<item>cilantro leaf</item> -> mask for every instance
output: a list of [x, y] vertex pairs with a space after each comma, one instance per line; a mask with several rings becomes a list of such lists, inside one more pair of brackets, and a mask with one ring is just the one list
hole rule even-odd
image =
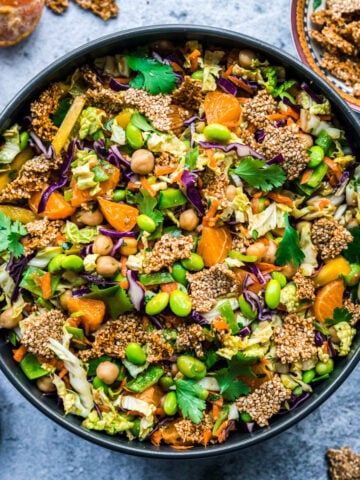
[[232, 397], [238, 392], [240, 392], [239, 397], [242, 393], [246, 395], [251, 392], [247, 385], [242, 382], [237, 380], [237, 377], [242, 376], [254, 377], [255, 376], [251, 369], [250, 365], [244, 365], [243, 361], [235, 355], [228, 363], [227, 369], [226, 367], [216, 372], [216, 378], [218, 382], [220, 387], [220, 391], [226, 399], [226, 396]]
[[249, 157], [244, 157], [238, 167], [232, 170], [235, 174], [239, 176], [253, 187], [266, 192], [272, 190], [273, 188], [282, 186], [286, 180], [286, 175], [283, 169], [279, 165], [274, 164], [267, 166], [265, 161]]
[[236, 380], [232, 382], [232, 383], [223, 394], [224, 399], [230, 401], [234, 401], [238, 398], [243, 395], [247, 395], [251, 392], [251, 388], [246, 384], [238, 380]]
[[24, 248], [20, 241], [21, 237], [25, 236], [28, 233], [24, 225], [22, 225], [19, 221], [11, 222], [11, 219], [7, 216], [0, 210], [0, 251], [2, 252], [6, 250], [13, 254], [15, 258], [19, 258], [24, 252]]
[[341, 322], [350, 322], [353, 316], [354, 315], [345, 308], [338, 308], [338, 307], [334, 309], [334, 310], [332, 319], [327, 318], [324, 322], [328, 325], [334, 325]]
[[284, 213], [285, 227], [285, 233], [276, 251], [276, 265], [283, 266], [291, 262], [293, 263], [295, 267], [299, 267], [299, 266], [305, 257], [304, 253], [300, 247], [299, 237], [299, 233], [290, 225], [288, 217], [288, 213]]
[[135, 202], [141, 214], [144, 214], [148, 216], [153, 219], [157, 226], [163, 221], [163, 214], [159, 210], [155, 208], [157, 204], [157, 200], [153, 197], [145, 190], [141, 189], [139, 193], [135, 195]]
[[290, 80], [284, 82], [280, 85], [276, 87], [272, 93], [272, 96], [275, 97], [279, 96], [281, 99], [285, 97], [287, 97], [292, 103], [296, 103], [295, 99], [286, 91], [293, 86], [296, 82], [295, 80]]
[[66, 114], [70, 107], [71, 103], [71, 99], [69, 98], [62, 98], [64, 99], [60, 99], [57, 109], [51, 117], [51, 119], [54, 125], [58, 127], [60, 126]]
[[321, 6], [322, 1], [320, 0], [313, 0], [313, 9], [315, 10]]
[[171, 93], [176, 87], [176, 77], [171, 67], [168, 65], [163, 64], [152, 58], [145, 56], [127, 56], [127, 61], [131, 70], [141, 73], [139, 74], [130, 82], [130, 86], [136, 88], [140, 88], [144, 87], [149, 93], [155, 95], [161, 93]]
[[268, 92], [271, 93], [272, 93], [275, 88], [277, 84], [277, 72], [275, 68], [274, 67], [270, 67], [266, 69], [265, 75], [266, 79], [265, 86]]
[[206, 408], [206, 404], [204, 400], [200, 398], [204, 393], [204, 389], [199, 385], [190, 380], [175, 380], [176, 390], [176, 394], [179, 407], [184, 418], [190, 418], [195, 424], [199, 424], [203, 417], [203, 412]]
[[350, 263], [360, 263], [360, 227], [358, 227], [351, 229], [350, 232], [353, 237], [353, 238], [352, 242], [348, 244], [347, 249], [343, 250], [342, 254], [346, 259]]

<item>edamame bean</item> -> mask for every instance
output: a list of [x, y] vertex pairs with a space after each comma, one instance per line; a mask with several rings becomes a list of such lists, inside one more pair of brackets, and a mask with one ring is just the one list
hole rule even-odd
[[350, 264], [351, 269], [350, 273], [344, 276], [344, 280], [346, 285], [349, 286], [354, 286], [359, 282], [360, 276], [360, 265], [356, 264]]
[[135, 126], [130, 122], [127, 126], [125, 132], [127, 141], [132, 148], [134, 149], [138, 149], [142, 147], [144, 143], [141, 130]]
[[175, 415], [177, 411], [178, 407], [177, 399], [176, 394], [174, 391], [168, 392], [164, 400], [163, 408], [165, 413], [170, 416]]
[[191, 75], [192, 80], [193, 79], [202, 81], [203, 79], [204, 74], [203, 70], [198, 70], [194, 71]]
[[243, 412], [240, 414], [240, 418], [242, 421], [247, 423], [252, 422], [252, 419], [248, 412]]
[[265, 302], [268, 307], [272, 309], [273, 309], [277, 308], [280, 302], [280, 296], [281, 288], [280, 284], [278, 280], [272, 279], [267, 284], [265, 290]]
[[184, 285], [188, 284], [187, 283], [186, 274], [187, 272], [185, 268], [178, 262], [177, 262], [172, 265], [172, 269], [171, 273], [174, 279], [178, 282]]
[[239, 306], [242, 313], [246, 318], [251, 319], [251, 320], [256, 318], [257, 314], [257, 310], [256, 309], [253, 311], [250, 304], [247, 302], [243, 294], [241, 294], [239, 298]]
[[205, 364], [196, 358], [188, 355], [182, 355], [177, 358], [177, 366], [180, 372], [185, 376], [192, 379], [199, 380], [206, 376], [207, 371]]
[[112, 199], [114, 202], [118, 202], [124, 200], [126, 196], [126, 191], [124, 190], [118, 189], [113, 192], [113, 196]]
[[158, 314], [165, 309], [169, 302], [169, 294], [166, 292], [160, 292], [151, 298], [147, 304], [146, 303], [145, 312], [149, 315], [156, 315]]
[[201, 256], [195, 253], [191, 253], [191, 255], [189, 258], [181, 260], [181, 262], [182, 266], [188, 270], [193, 271], [199, 271], [203, 269], [204, 267], [204, 262]]
[[298, 396], [302, 394], [303, 392], [302, 388], [299, 384], [292, 392], [294, 395]]
[[165, 392], [169, 391], [170, 387], [174, 384], [172, 377], [168, 376], [164, 376], [160, 378], [159, 383], [160, 386]]
[[183, 317], [187, 316], [190, 314], [192, 307], [192, 302], [188, 294], [177, 289], [173, 291], [170, 295], [170, 307], [173, 313], [178, 316]]
[[28, 143], [29, 137], [30, 139], [28, 132], [22, 132], [20, 135], [20, 149], [21, 151], [25, 149]]
[[205, 127], [203, 132], [208, 141], [209, 140], [210, 140], [222, 142], [227, 142], [231, 137], [231, 133], [229, 129], [225, 126], [221, 124], [215, 123], [211, 124], [210, 124]]
[[320, 376], [328, 374], [332, 372], [334, 368], [334, 362], [332, 358], [328, 358], [330, 359], [325, 363], [326, 362], [318, 362], [315, 367], [315, 369], [316, 373]]
[[273, 272], [271, 275], [273, 279], [277, 280], [279, 283], [281, 288], [282, 288], [287, 284], [287, 280], [285, 276], [285, 275], [280, 272]]
[[62, 268], [62, 263], [66, 256], [65, 254], [59, 254], [57, 255], [51, 259], [48, 265], [48, 270], [50, 273], [54, 273], [60, 271]]
[[83, 268], [83, 262], [82, 258], [76, 255], [68, 255], [62, 260], [61, 265], [65, 270], [70, 270], [75, 272], [79, 272], [84, 269]]
[[311, 369], [311, 370], [304, 371], [302, 375], [302, 381], [307, 384], [311, 383], [314, 378], [316, 375], [315, 369]]
[[125, 352], [126, 358], [132, 363], [136, 365], [143, 365], [146, 361], [146, 356], [144, 352], [139, 344], [135, 342], [132, 342], [127, 345]]
[[156, 224], [155, 224], [154, 220], [147, 215], [143, 214], [142, 214], [138, 216], [137, 220], [137, 224], [140, 229], [150, 233], [154, 232], [156, 228]]
[[92, 383], [94, 388], [97, 389], [101, 387], [103, 388], [105, 393], [107, 393], [109, 388], [107, 384], [100, 379], [99, 377], [95, 376]]
[[323, 161], [324, 157], [324, 152], [323, 148], [317, 145], [314, 145], [308, 150], [310, 158], [310, 162], [309, 160], [308, 165], [311, 169], [317, 166]]

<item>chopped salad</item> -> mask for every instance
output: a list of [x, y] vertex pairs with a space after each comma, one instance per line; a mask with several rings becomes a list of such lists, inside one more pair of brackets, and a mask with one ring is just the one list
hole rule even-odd
[[0, 271], [1, 303], [0, 328], [7, 329], [15, 360], [25, 375], [46, 395], [58, 398], [66, 415], [79, 415], [85, 428], [158, 444], [165, 443], [179, 449], [224, 442], [237, 429], [248, 431], [267, 426], [273, 417], [290, 412], [311, 395], [316, 384], [330, 377], [338, 359], [349, 354], [359, 318], [360, 240], [359, 165], [332, 112], [329, 100], [305, 82], [291, 77], [282, 65], [275, 65], [252, 50], [208, 48], [194, 40], [178, 46], [166, 42], [97, 59], [93, 64], [81, 66], [67, 78], [49, 85], [29, 107], [29, 114], [4, 132], [0, 153]]

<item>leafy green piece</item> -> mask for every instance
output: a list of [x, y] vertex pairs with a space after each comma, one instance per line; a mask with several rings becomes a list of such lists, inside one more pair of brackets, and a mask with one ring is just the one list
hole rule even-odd
[[14, 255], [15, 258], [19, 258], [24, 252], [24, 248], [20, 241], [21, 237], [26, 236], [28, 232], [23, 224], [18, 221], [12, 222], [10, 218], [0, 211], [0, 251], [2, 252], [7, 250]]
[[185, 160], [185, 168], [189, 169], [187, 170], [192, 170], [196, 168], [197, 161], [199, 156], [199, 146], [196, 146], [196, 147], [190, 150], [186, 153]]
[[315, 10], [321, 6], [322, 0], [313, 0], [313, 9]]
[[277, 84], [277, 72], [275, 68], [273, 67], [269, 67], [265, 72], [266, 81], [264, 82], [266, 88], [269, 93], [272, 93], [275, 88]]
[[55, 126], [59, 127], [64, 119], [66, 114], [70, 107], [71, 103], [72, 103], [70, 98], [61, 98], [59, 102], [58, 107], [54, 113], [51, 117], [52, 122]]
[[335, 325], [341, 322], [345, 322], [350, 323], [351, 319], [352, 321], [353, 314], [350, 312], [345, 308], [340, 308], [338, 307], [334, 309], [334, 310], [332, 319], [327, 318], [324, 322], [328, 325]]
[[148, 216], [153, 219], [157, 226], [162, 222], [164, 218], [162, 213], [156, 208], [157, 202], [156, 198], [153, 197], [145, 190], [141, 188], [139, 193], [135, 195], [135, 202], [141, 214], [144, 214]]
[[87, 244], [92, 242], [98, 234], [98, 227], [88, 226], [80, 229], [77, 225], [70, 221], [67, 221], [64, 230], [64, 232], [66, 239], [74, 244]]
[[287, 97], [292, 103], [296, 103], [296, 101], [293, 96], [288, 93], [287, 90], [293, 86], [296, 82], [295, 80], [289, 80], [284, 82], [280, 85], [274, 88], [272, 95], [273, 97], [277, 97], [279, 96], [282, 100], [282, 98]]
[[155, 130], [150, 124], [144, 116], [137, 112], [133, 114], [132, 114], [130, 122], [135, 126], [141, 130], [145, 132], [150, 131], [155, 131]]
[[357, 227], [352, 229], [351, 228], [350, 232], [353, 237], [353, 239], [351, 243], [349, 243], [346, 249], [342, 251], [342, 255], [347, 259], [349, 263], [360, 263], [360, 227]]
[[[39, 280], [44, 276], [46, 272], [39, 268], [34, 266], [29, 266], [25, 271], [22, 279], [20, 283], [20, 287], [28, 291], [37, 296], [42, 297], [43, 293], [40, 284]], [[60, 282], [60, 276], [52, 274], [51, 277], [51, 294], [54, 294]]]
[[150, 93], [154, 95], [161, 93], [171, 93], [176, 87], [176, 77], [172, 69], [169, 65], [165, 65], [152, 58], [145, 56], [127, 56], [127, 61], [130, 68], [132, 70], [140, 73], [130, 82], [130, 86], [138, 89], [143, 87]]
[[176, 394], [179, 407], [184, 418], [190, 418], [195, 424], [199, 424], [203, 417], [203, 412], [206, 407], [206, 402], [200, 397], [204, 397], [204, 389], [199, 385], [190, 380], [184, 380], [180, 379], [175, 381], [176, 389]]
[[96, 165], [95, 167], [91, 168], [91, 170], [94, 174], [94, 181], [99, 183], [102, 182], [106, 181], [110, 178], [100, 166]]
[[227, 300], [217, 307], [219, 308], [218, 309], [221, 315], [221, 316], [225, 321], [229, 327], [233, 335], [240, 331], [240, 328], [238, 324], [237, 325], [236, 317], [229, 301]]
[[276, 251], [276, 264], [282, 266], [292, 262], [295, 267], [299, 267], [299, 266], [306, 256], [300, 247], [299, 234], [289, 223], [288, 213], [284, 213], [285, 229], [285, 233]]
[[270, 191], [274, 188], [282, 186], [286, 180], [286, 175], [283, 169], [279, 166], [275, 164], [268, 166], [264, 160], [257, 159], [250, 157], [244, 157], [238, 167], [237, 167], [231, 171], [239, 176], [254, 188], [257, 188], [265, 192]]
[[228, 400], [233, 399], [234, 395], [240, 392], [239, 395], [245, 395], [249, 394], [251, 390], [249, 386], [238, 380], [237, 381], [237, 377], [242, 376], [254, 377], [255, 376], [251, 369], [250, 365], [244, 365], [243, 360], [236, 355], [228, 362], [227, 367], [217, 371], [216, 374], [216, 378], [218, 382], [220, 387], [220, 391], [224, 396], [228, 395], [229, 396]]

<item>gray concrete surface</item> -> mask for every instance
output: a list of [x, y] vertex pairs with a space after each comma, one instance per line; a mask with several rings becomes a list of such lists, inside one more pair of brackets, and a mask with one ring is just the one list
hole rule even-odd
[[[39, 412], [20, 395], [0, 372], [0, 480], [68, 480], [77, 479], [96, 480], [100, 477], [107, 480], [183, 479], [206, 480], [218, 479], [267, 480], [323, 480], [327, 478], [325, 454], [327, 448], [348, 445], [360, 454], [359, 423], [360, 410], [359, 401], [360, 368], [358, 367], [332, 397], [315, 412], [286, 432], [256, 447], [214, 459], [178, 462], [137, 458], [112, 452], [91, 444], [59, 427]], [[216, 26], [252, 35], [296, 55], [291, 36], [290, 25], [290, 0], [240, 0], [236, 1], [216, 0], [140, 0], [129, 2], [118, 0], [120, 11], [119, 17], [106, 23], [81, 9], [71, 1], [68, 11], [62, 16], [57, 16], [46, 10], [37, 29], [30, 38], [17, 46], [0, 50], [0, 111], [7, 103], [27, 82], [52, 61], [76, 47], [96, 38], [117, 31], [144, 25], [188, 23]]]

